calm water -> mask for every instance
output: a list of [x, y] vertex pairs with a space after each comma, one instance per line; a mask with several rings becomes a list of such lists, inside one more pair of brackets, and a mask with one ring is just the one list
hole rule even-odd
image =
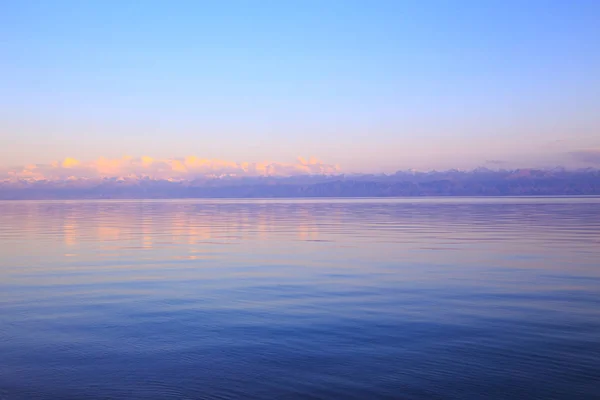
[[214, 201], [118, 201], [0, 202], [0, 399], [347, 399], [600, 398], [600, 198], [507, 198], [503, 199], [465, 199]]

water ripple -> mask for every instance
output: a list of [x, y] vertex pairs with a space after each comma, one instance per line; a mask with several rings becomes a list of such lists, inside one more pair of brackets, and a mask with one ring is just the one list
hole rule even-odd
[[46, 201], [0, 202], [0, 399], [343, 399], [461, 399], [465, 398], [592, 399], [600, 397], [600, 198], [499, 198], [126, 201]]

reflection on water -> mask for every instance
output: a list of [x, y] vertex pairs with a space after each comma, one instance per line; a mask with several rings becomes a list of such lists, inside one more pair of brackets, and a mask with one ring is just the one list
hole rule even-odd
[[600, 198], [539, 198], [461, 199], [451, 198], [386, 200], [264, 200], [0, 202], [0, 399], [213, 398], [508, 398], [598, 398], [600, 390]]

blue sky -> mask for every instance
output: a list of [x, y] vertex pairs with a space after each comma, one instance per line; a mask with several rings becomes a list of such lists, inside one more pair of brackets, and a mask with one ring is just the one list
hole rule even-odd
[[254, 162], [269, 160], [286, 162], [300, 156], [313, 156], [349, 171], [391, 171], [401, 168], [441, 168], [478, 166], [493, 159], [520, 166], [574, 163], [567, 153], [600, 148], [600, 1], [201, 1], [10, 1], [2, 2], [0, 16], [0, 166], [45, 163], [70, 157], [85, 159], [150, 156], [163, 159], [190, 156]]

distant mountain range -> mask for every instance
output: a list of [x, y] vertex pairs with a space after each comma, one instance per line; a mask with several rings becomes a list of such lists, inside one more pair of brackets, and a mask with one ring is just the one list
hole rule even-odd
[[33, 181], [25, 179], [0, 181], [0, 200], [33, 199], [113, 199], [204, 198], [264, 198], [327, 197], [391, 197], [414, 196], [519, 196], [542, 195], [600, 195], [600, 170], [591, 168], [573, 171], [561, 168], [545, 169], [490, 170], [484, 167], [469, 171], [454, 170], [425, 172], [399, 171], [393, 174], [364, 174], [308, 175], [288, 177], [233, 177], [205, 178], [190, 180], [166, 180], [143, 178], [123, 178], [44, 180]]

